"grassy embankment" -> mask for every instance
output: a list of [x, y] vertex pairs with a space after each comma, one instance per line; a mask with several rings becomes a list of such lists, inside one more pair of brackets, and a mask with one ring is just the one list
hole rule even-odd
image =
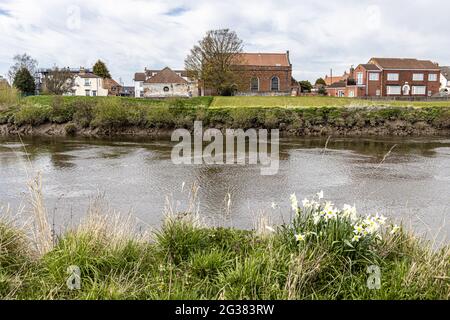
[[[350, 206], [337, 210], [318, 198], [298, 208], [295, 197], [291, 199], [295, 212], [291, 223], [279, 227], [263, 225], [251, 231], [223, 228], [208, 227], [200, 223], [198, 218], [188, 214], [170, 213], [160, 230], [144, 234], [138, 233], [131, 219], [110, 215], [98, 204], [91, 207], [85, 222], [56, 239], [52, 237], [40, 191], [40, 183], [36, 179], [31, 185], [33, 210], [36, 222], [32, 230], [19, 228], [4, 220], [0, 225], [0, 298], [11, 299], [450, 299], [450, 245], [433, 250], [430, 244], [376, 216], [360, 218]], [[66, 284], [69, 275], [66, 269], [75, 265], [81, 270], [81, 289], [70, 290]], [[380, 266], [381, 284], [380, 289], [370, 289], [367, 284], [369, 276], [367, 269], [370, 265]]]
[[302, 133], [312, 130], [319, 131], [321, 127], [348, 128], [367, 128], [383, 126], [389, 122], [402, 121], [411, 127], [415, 124], [440, 129], [450, 129], [450, 102], [412, 102], [384, 101], [378, 102], [341, 98], [317, 97], [203, 97], [188, 99], [149, 100], [130, 98], [100, 97], [71, 97], [39, 96], [20, 99], [3, 92], [0, 96], [0, 124], [8, 124], [18, 126], [30, 125], [35, 126], [48, 123], [65, 124], [67, 133], [74, 133], [81, 128], [98, 128], [108, 130], [115, 130], [126, 127], [151, 128], [192, 128], [194, 120], [202, 120], [205, 126], [249, 128], [254, 127], [276, 128]]

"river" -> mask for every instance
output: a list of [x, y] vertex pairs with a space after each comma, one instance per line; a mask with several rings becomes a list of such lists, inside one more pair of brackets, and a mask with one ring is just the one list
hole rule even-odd
[[100, 194], [112, 209], [135, 216], [141, 224], [156, 227], [161, 223], [168, 202], [177, 211], [188, 210], [189, 194], [194, 184], [198, 186], [195, 208], [207, 224], [252, 228], [257, 217], [264, 215], [276, 224], [288, 220], [291, 214], [289, 197], [294, 191], [300, 200], [323, 190], [326, 198], [341, 207], [344, 203], [355, 204], [360, 213], [380, 213], [402, 222], [429, 238], [448, 239], [450, 232], [449, 220], [450, 216], [450, 138], [331, 138], [328, 142], [321, 138], [284, 138], [280, 140], [280, 166], [278, 174], [271, 176], [262, 176], [258, 165], [174, 165], [170, 157], [173, 144], [169, 140], [135, 139], [35, 138], [21, 140], [10, 138], [0, 138], [0, 208], [9, 204], [13, 212], [27, 212], [29, 205], [26, 182], [37, 171], [41, 171], [43, 176], [43, 192], [51, 222], [59, 231], [78, 222], [85, 213], [90, 203]]

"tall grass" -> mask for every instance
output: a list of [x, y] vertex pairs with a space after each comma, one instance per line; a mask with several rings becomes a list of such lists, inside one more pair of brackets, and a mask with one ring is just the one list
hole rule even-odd
[[[84, 221], [77, 226], [68, 230], [54, 241], [49, 242], [40, 182], [36, 179], [32, 192], [34, 218], [39, 221], [37, 231], [43, 233], [42, 238], [27, 237], [30, 231], [5, 222], [0, 224], [0, 297], [10, 299], [450, 299], [450, 249], [448, 245], [434, 250], [432, 245], [401, 228], [391, 226], [381, 217], [367, 217], [356, 215], [353, 208], [337, 209], [330, 204], [322, 201], [305, 202], [301, 207], [293, 200], [294, 219], [289, 223], [281, 226], [269, 226], [270, 221], [261, 219], [259, 231], [206, 226], [195, 212], [195, 205], [180, 212], [168, 205], [166, 218], [160, 229], [152, 232], [139, 232], [135, 221], [129, 216], [122, 216], [111, 210], [103, 200], [97, 200], [90, 207]], [[381, 289], [369, 289], [367, 269], [371, 264], [381, 268]], [[81, 270], [81, 288], [72, 290], [67, 286], [68, 268], [75, 265]], [[194, 203], [196, 192], [194, 188], [190, 194]], [[356, 232], [360, 224], [365, 228]], [[362, 235], [356, 241], [354, 235]]]
[[19, 91], [15, 88], [14, 87], [12, 88], [6, 85], [0, 83], [0, 110], [5, 109], [10, 106], [12, 106], [18, 104], [20, 100], [20, 95]]

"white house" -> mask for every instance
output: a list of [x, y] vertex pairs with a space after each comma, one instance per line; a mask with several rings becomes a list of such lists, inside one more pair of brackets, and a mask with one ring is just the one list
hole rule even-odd
[[450, 66], [442, 66], [444, 67], [440, 67], [441, 71], [440, 78], [441, 88], [441, 92], [445, 92], [450, 93]]
[[157, 98], [172, 97], [189, 97], [198, 96], [198, 85], [196, 81], [189, 78], [186, 71], [182, 70], [173, 70], [168, 67], [161, 70], [148, 70], [146, 69], [144, 73], [136, 73], [134, 78], [135, 84], [135, 97], [153, 97]]
[[82, 70], [74, 77], [74, 82], [73, 95], [78, 96], [108, 96], [108, 89], [104, 89], [103, 79], [95, 74]]

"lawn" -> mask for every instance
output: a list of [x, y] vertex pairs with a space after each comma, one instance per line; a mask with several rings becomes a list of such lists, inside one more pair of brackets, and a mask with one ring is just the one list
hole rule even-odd
[[450, 106], [450, 101], [414, 101], [391, 101], [387, 100], [377, 101], [373, 101], [350, 98], [324, 97], [295, 97], [287, 96], [267, 97], [263, 96], [247, 97], [236, 97], [214, 97], [211, 107], [215, 108], [234, 107], [283, 107], [287, 108], [292, 107], [338, 107], [361, 106], [403, 106], [426, 107], [436, 106], [441, 107]]

